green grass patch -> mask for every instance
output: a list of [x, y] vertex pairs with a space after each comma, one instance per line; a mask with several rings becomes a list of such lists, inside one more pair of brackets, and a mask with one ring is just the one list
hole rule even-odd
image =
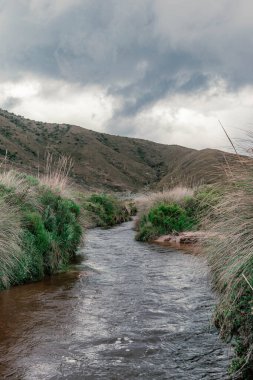
[[135, 214], [136, 210], [132, 202], [126, 204], [115, 197], [111, 195], [105, 194], [92, 194], [84, 199], [81, 203], [81, 206], [86, 216], [89, 221], [91, 226], [104, 227], [110, 227], [123, 222], [130, 220], [131, 216]]

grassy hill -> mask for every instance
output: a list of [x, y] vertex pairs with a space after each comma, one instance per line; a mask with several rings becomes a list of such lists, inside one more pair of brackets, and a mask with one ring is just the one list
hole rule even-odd
[[229, 159], [232, 155], [215, 150], [207, 149], [199, 151], [175, 145], [165, 145], [139, 139], [116, 136], [100, 133], [79, 127], [65, 124], [52, 124], [33, 121], [0, 109], [0, 157], [4, 158], [7, 150], [8, 154], [8, 164], [31, 173], [35, 173], [43, 171], [45, 156], [47, 151], [52, 152], [57, 156], [63, 154], [71, 156], [74, 162], [72, 174], [72, 180], [88, 189], [103, 189], [121, 191], [137, 191], [144, 188], [163, 188], [170, 187], [179, 182], [186, 184], [193, 184], [201, 182], [211, 183], [220, 179], [223, 175], [220, 164], [225, 164], [225, 157]]

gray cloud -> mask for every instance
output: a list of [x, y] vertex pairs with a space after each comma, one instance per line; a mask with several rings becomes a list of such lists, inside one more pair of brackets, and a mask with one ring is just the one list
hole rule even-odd
[[[0, 81], [17, 80], [27, 76], [35, 76], [44, 80], [58, 80], [81, 86], [99, 85], [111, 96], [120, 99], [121, 105], [115, 112], [108, 129], [112, 128], [113, 123], [121, 119], [121, 124], [126, 125], [123, 119], [127, 117], [127, 123], [146, 108], [171, 95], [178, 94], [191, 94], [209, 89], [210, 85], [220, 79], [224, 80], [229, 91], [236, 92], [245, 86], [253, 84], [253, 41], [251, 37], [253, 33], [253, 24], [251, 18], [253, 3], [248, 0], [222, 0], [215, 2], [208, 0], [155, 0], [130, 0], [123, 2], [116, 0], [1, 0], [0, 5], [0, 58], [1, 62]], [[14, 104], [11, 99], [1, 105], [12, 108]], [[47, 91], [54, 91], [57, 97], [57, 86]]]
[[[48, 0], [31, 1], [27, 0], [10, 0], [1, 2], [1, 29], [1, 47], [0, 56], [9, 75], [28, 71], [54, 77], [58, 76], [67, 80], [82, 83], [100, 83], [121, 88], [123, 82], [127, 84], [151, 85], [157, 79], [172, 79], [182, 71], [188, 71], [193, 77], [204, 72], [225, 77], [231, 85], [240, 86], [253, 79], [253, 68], [251, 64], [253, 56], [253, 43], [250, 37], [253, 31], [253, 22], [243, 24], [242, 17], [253, 10], [253, 6], [250, 1], [221, 0], [219, 8], [209, 0], [179, 0], [176, 7], [174, 1], [146, 0], [120, 2], [116, 0], [68, 1], [56, 0], [57, 7], [53, 8]], [[146, 62], [147, 67], [142, 71], [140, 67], [141, 62]], [[197, 14], [192, 14], [191, 9], [195, 9], [197, 4]], [[188, 12], [188, 18], [181, 15]], [[168, 25], [164, 26], [164, 17]], [[159, 8], [159, 4], [164, 6]]]
[[9, 96], [11, 97], [8, 97], [3, 101], [2, 106], [3, 109], [12, 109], [12, 108], [17, 106], [21, 104], [21, 102], [20, 98], [13, 97]]

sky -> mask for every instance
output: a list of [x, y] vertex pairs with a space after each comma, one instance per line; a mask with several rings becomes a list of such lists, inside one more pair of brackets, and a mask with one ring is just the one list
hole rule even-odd
[[147, 139], [166, 144], [176, 144], [200, 149], [209, 147], [229, 150], [229, 144], [219, 124], [220, 120], [232, 138], [240, 139], [246, 131], [253, 131], [253, 4], [252, 0], [58, 0], [0, 0], [0, 108], [40, 121], [75, 124], [90, 129], [112, 134]]

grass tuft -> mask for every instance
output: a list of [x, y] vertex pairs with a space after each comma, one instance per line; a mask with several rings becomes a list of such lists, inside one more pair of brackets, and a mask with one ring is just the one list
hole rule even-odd
[[69, 183], [69, 179], [70, 173], [73, 167], [73, 162], [72, 158], [68, 156], [62, 155], [56, 159], [54, 157], [52, 153], [48, 153], [46, 159], [45, 172], [46, 173], [40, 176], [40, 183], [51, 189], [52, 191], [57, 192], [61, 195], [65, 197], [71, 197], [71, 188]]

